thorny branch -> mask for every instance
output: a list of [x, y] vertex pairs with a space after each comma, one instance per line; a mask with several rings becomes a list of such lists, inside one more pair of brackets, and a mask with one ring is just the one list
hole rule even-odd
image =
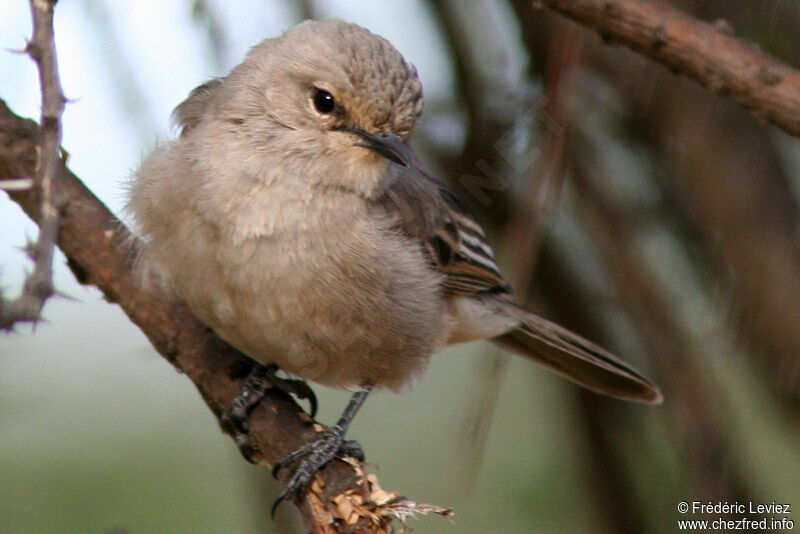
[[[52, 24], [55, 0], [31, 0], [35, 34], [25, 50], [39, 65], [43, 96], [41, 126], [15, 116], [0, 99], [0, 176], [13, 177], [0, 181], [10, 198], [18, 203], [40, 227], [39, 239], [30, 252], [37, 267], [25, 283], [25, 291], [20, 298], [0, 308], [0, 327], [8, 329], [21, 320], [36, 321], [46, 298], [52, 294], [52, 265], [54, 246], [56, 242], [67, 257], [71, 268], [81, 282], [95, 285], [102, 290], [109, 301], [118, 303], [135, 324], [143, 330], [159, 353], [191, 379], [214, 414], [219, 418], [238, 392], [244, 374], [252, 363], [248, 358], [223, 342], [195, 318], [184, 305], [165, 296], [143, 291], [131, 268], [136, 242], [124, 226], [65, 166], [60, 157], [61, 129], [60, 118], [66, 103], [58, 77]], [[338, 461], [328, 465], [296, 501], [306, 528], [318, 533], [359, 532], [392, 533], [392, 519], [404, 520], [412, 515], [434, 513], [449, 515], [450, 510], [409, 500], [380, 488], [376, 476], [365, 474], [362, 464]], [[309, 440], [325, 427], [315, 423], [289, 399], [273, 389], [252, 414], [249, 423], [255, 459], [269, 465]]]
[[[97, 286], [109, 301], [117, 303], [135, 324], [142, 330], [159, 353], [193, 382], [214, 414], [219, 419], [241, 389], [241, 382], [253, 362], [225, 343], [193, 316], [186, 306], [164, 295], [145, 291], [134, 274], [132, 266], [135, 241], [124, 225], [59, 161], [58, 171], [54, 176], [53, 186], [63, 203], [61, 225], [57, 242], [79, 280]], [[382, 490], [374, 476], [365, 473], [362, 466], [337, 460], [325, 467], [296, 503], [308, 531], [323, 533], [350, 532], [392, 533], [391, 519], [406, 519], [409, 515], [433, 513], [449, 515], [451, 510], [408, 500], [396, 493]], [[314, 438], [324, 427], [313, 421], [290, 399], [273, 388], [250, 415], [249, 424], [254, 456], [259, 462], [268, 465]], [[40, 129], [31, 121], [16, 117], [0, 99], [0, 175], [25, 176], [35, 165]], [[34, 221], [39, 222], [39, 206], [34, 190], [7, 191]]]
[[[45, 301], [53, 294], [52, 269], [53, 256], [60, 223], [53, 180], [60, 167], [61, 119], [66, 101], [62, 91], [58, 70], [53, 27], [53, 10], [56, 0], [31, 0], [30, 4], [33, 20], [33, 36], [25, 50], [38, 66], [42, 96], [41, 115], [41, 133], [39, 143], [38, 160], [32, 185], [39, 197], [39, 235], [35, 243], [29, 243], [25, 250], [34, 262], [34, 270], [26, 277], [20, 296], [10, 301], [0, 298], [0, 329], [10, 330], [18, 322], [38, 322]], [[11, 189], [27, 182], [23, 179], [4, 181]]]
[[608, 43], [621, 44], [672, 69], [676, 73], [685, 74], [713, 92], [729, 98], [750, 110], [758, 117], [775, 124], [791, 135], [800, 138], [800, 72], [761, 51], [754, 45], [733, 36], [731, 27], [722, 20], [712, 24], [700, 21], [677, 9], [656, 0], [539, 0], [533, 5], [544, 5], [598, 32]]

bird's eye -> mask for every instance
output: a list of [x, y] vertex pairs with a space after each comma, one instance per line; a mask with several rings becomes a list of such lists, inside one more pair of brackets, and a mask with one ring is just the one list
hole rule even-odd
[[320, 113], [327, 114], [334, 111], [336, 104], [334, 97], [327, 91], [320, 89], [316, 89], [313, 98], [313, 102], [315, 109]]

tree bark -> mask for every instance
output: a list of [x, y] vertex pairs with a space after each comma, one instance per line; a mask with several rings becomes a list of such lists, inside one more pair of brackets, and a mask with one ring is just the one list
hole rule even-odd
[[727, 23], [720, 21], [711, 24], [700, 21], [664, 3], [651, 0], [541, 0], [535, 4], [542, 4], [567, 17], [597, 31], [604, 40], [611, 44], [621, 44], [669, 68], [676, 73], [688, 76], [716, 94], [725, 96], [752, 111], [757, 117], [775, 124], [793, 136], [800, 137], [800, 72], [760, 51], [755, 45], [733, 37], [733, 31]]

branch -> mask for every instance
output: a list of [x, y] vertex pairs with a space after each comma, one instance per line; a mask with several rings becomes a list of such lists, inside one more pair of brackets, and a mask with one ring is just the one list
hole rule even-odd
[[[42, 127], [38, 149], [38, 166], [30, 170], [34, 177], [32, 185], [39, 197], [39, 234], [36, 242], [26, 247], [27, 252], [34, 262], [34, 269], [25, 279], [21, 293], [15, 300], [7, 301], [0, 298], [0, 329], [11, 330], [17, 322], [38, 322], [46, 300], [53, 294], [52, 265], [55, 244], [59, 229], [59, 217], [52, 182], [60, 164], [61, 120], [66, 100], [63, 94], [59, 78], [53, 28], [53, 8], [56, 0], [31, 0], [30, 4], [33, 20], [33, 36], [25, 50], [38, 66], [42, 97], [41, 116]], [[3, 181], [14, 189], [13, 180]]]
[[[80, 281], [97, 286], [110, 301], [118, 303], [129, 317], [147, 336], [158, 352], [193, 382], [214, 414], [219, 418], [240, 390], [241, 382], [252, 362], [216, 336], [181, 303], [159, 294], [146, 293], [131, 270], [136, 241], [121, 222], [59, 161], [52, 175], [52, 185], [63, 205], [61, 225], [57, 243], [68, 259], [70, 266]], [[357, 528], [364, 532], [391, 532], [391, 518], [403, 519], [415, 513], [450, 513], [447, 510], [406, 500], [395, 493], [382, 490], [374, 476], [365, 474], [362, 465], [337, 460], [326, 466], [296, 502], [308, 530], [315, 532], [349, 532]], [[257, 461], [268, 465], [312, 439], [323, 427], [313, 422], [292, 400], [273, 389], [251, 414], [250, 428]], [[37, 161], [38, 139], [44, 134], [34, 122], [15, 116], [0, 99], [0, 176], [29, 176], [33, 171]], [[7, 192], [35, 222], [41, 223], [41, 205], [35, 192], [28, 190]]]
[[572, 176], [581, 200], [577, 215], [589, 230], [621, 302], [633, 321], [646, 347], [661, 384], [674, 406], [675, 422], [674, 441], [678, 446], [696, 488], [711, 499], [735, 499], [741, 503], [753, 499], [745, 478], [732, 460], [733, 454], [725, 429], [725, 421], [729, 420], [726, 406], [718, 400], [717, 385], [712, 377], [703, 371], [702, 363], [697, 357], [699, 344], [670, 310], [676, 309], [669, 293], [663, 291], [653, 270], [648, 267], [637, 247], [636, 222], [629, 213], [606, 196], [590, 177], [597, 175], [597, 169], [603, 167], [595, 156], [599, 151], [587, 140], [581, 143], [583, 157], [575, 158]]
[[540, 0], [534, 5], [544, 5], [598, 32], [603, 39], [611, 43], [621, 44], [666, 66], [677, 73], [685, 74], [713, 92], [727, 97], [752, 111], [757, 117], [775, 124], [791, 135], [800, 137], [800, 73], [782, 62], [758, 50], [755, 45], [733, 37], [731, 28], [722, 21], [712, 24], [699, 21], [684, 13], [663, 3], [652, 0]]
[[191, 13], [192, 17], [205, 33], [205, 37], [210, 49], [215, 68], [221, 72], [226, 65], [226, 60], [229, 55], [229, 49], [228, 44], [230, 41], [225, 33], [224, 25], [213, 5], [209, 4], [208, 0], [193, 0], [191, 7]]
[[[735, 338], [762, 371], [753, 375], [767, 383], [769, 389], [790, 413], [797, 414], [800, 409], [800, 315], [796, 297], [800, 292], [800, 253], [796, 229], [800, 223], [800, 208], [792, 191], [791, 177], [770, 133], [732, 106], [717, 105], [683, 88], [658, 89], [663, 96], [660, 106], [664, 115], [655, 123], [643, 125], [655, 145], [659, 166], [670, 179], [660, 184], [678, 226], [703, 252], [691, 255], [701, 271], [714, 273], [724, 297], [726, 319], [740, 335]], [[673, 142], [674, 138], [682, 140], [680, 149]]]
[[[512, 130], [519, 110], [509, 101], [511, 108], [502, 110], [500, 106], [489, 106], [489, 92], [492, 87], [497, 90], [497, 80], [493, 80], [486, 68], [475, 54], [471, 42], [482, 42], [497, 36], [493, 29], [486, 29], [489, 23], [468, 29], [463, 22], [467, 17], [463, 13], [457, 14], [447, 1], [440, 0], [429, 0], [428, 4], [445, 40], [449, 57], [453, 61], [460, 107], [464, 110], [466, 138], [459, 155], [445, 164], [451, 177], [450, 184], [460, 196], [472, 203], [482, 207], [483, 222], [492, 226], [502, 223], [510, 202], [509, 185], [515, 181], [510, 174], [509, 166], [502, 152], [502, 141]], [[483, 8], [480, 3], [461, 3], [461, 10], [473, 14], [473, 20], [486, 20], [485, 13], [475, 14]], [[491, 205], [495, 206], [490, 210], [486, 210]]]

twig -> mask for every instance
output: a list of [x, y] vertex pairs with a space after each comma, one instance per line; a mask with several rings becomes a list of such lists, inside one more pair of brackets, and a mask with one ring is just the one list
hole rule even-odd
[[56, 0], [31, 0], [30, 4], [33, 21], [33, 36], [25, 50], [38, 66], [42, 94], [41, 131], [38, 153], [39, 161], [34, 173], [33, 183], [39, 197], [39, 234], [36, 242], [25, 247], [34, 262], [34, 269], [25, 279], [21, 295], [9, 302], [0, 300], [0, 329], [10, 330], [18, 322], [38, 322], [45, 302], [54, 292], [52, 267], [55, 244], [58, 235], [60, 220], [53, 187], [53, 180], [60, 167], [61, 120], [66, 100], [63, 94], [59, 78], [53, 28], [53, 10]]
[[644, 0], [541, 0], [535, 4], [542, 4], [596, 31], [609, 43], [621, 44], [666, 66], [676, 72], [686, 75], [717, 94], [723, 95], [749, 109], [759, 118], [774, 123], [793, 136], [800, 137], [800, 73], [778, 60], [760, 51], [754, 45], [733, 37], [729, 25], [721, 21], [713, 24], [705, 23], [661, 2]]

